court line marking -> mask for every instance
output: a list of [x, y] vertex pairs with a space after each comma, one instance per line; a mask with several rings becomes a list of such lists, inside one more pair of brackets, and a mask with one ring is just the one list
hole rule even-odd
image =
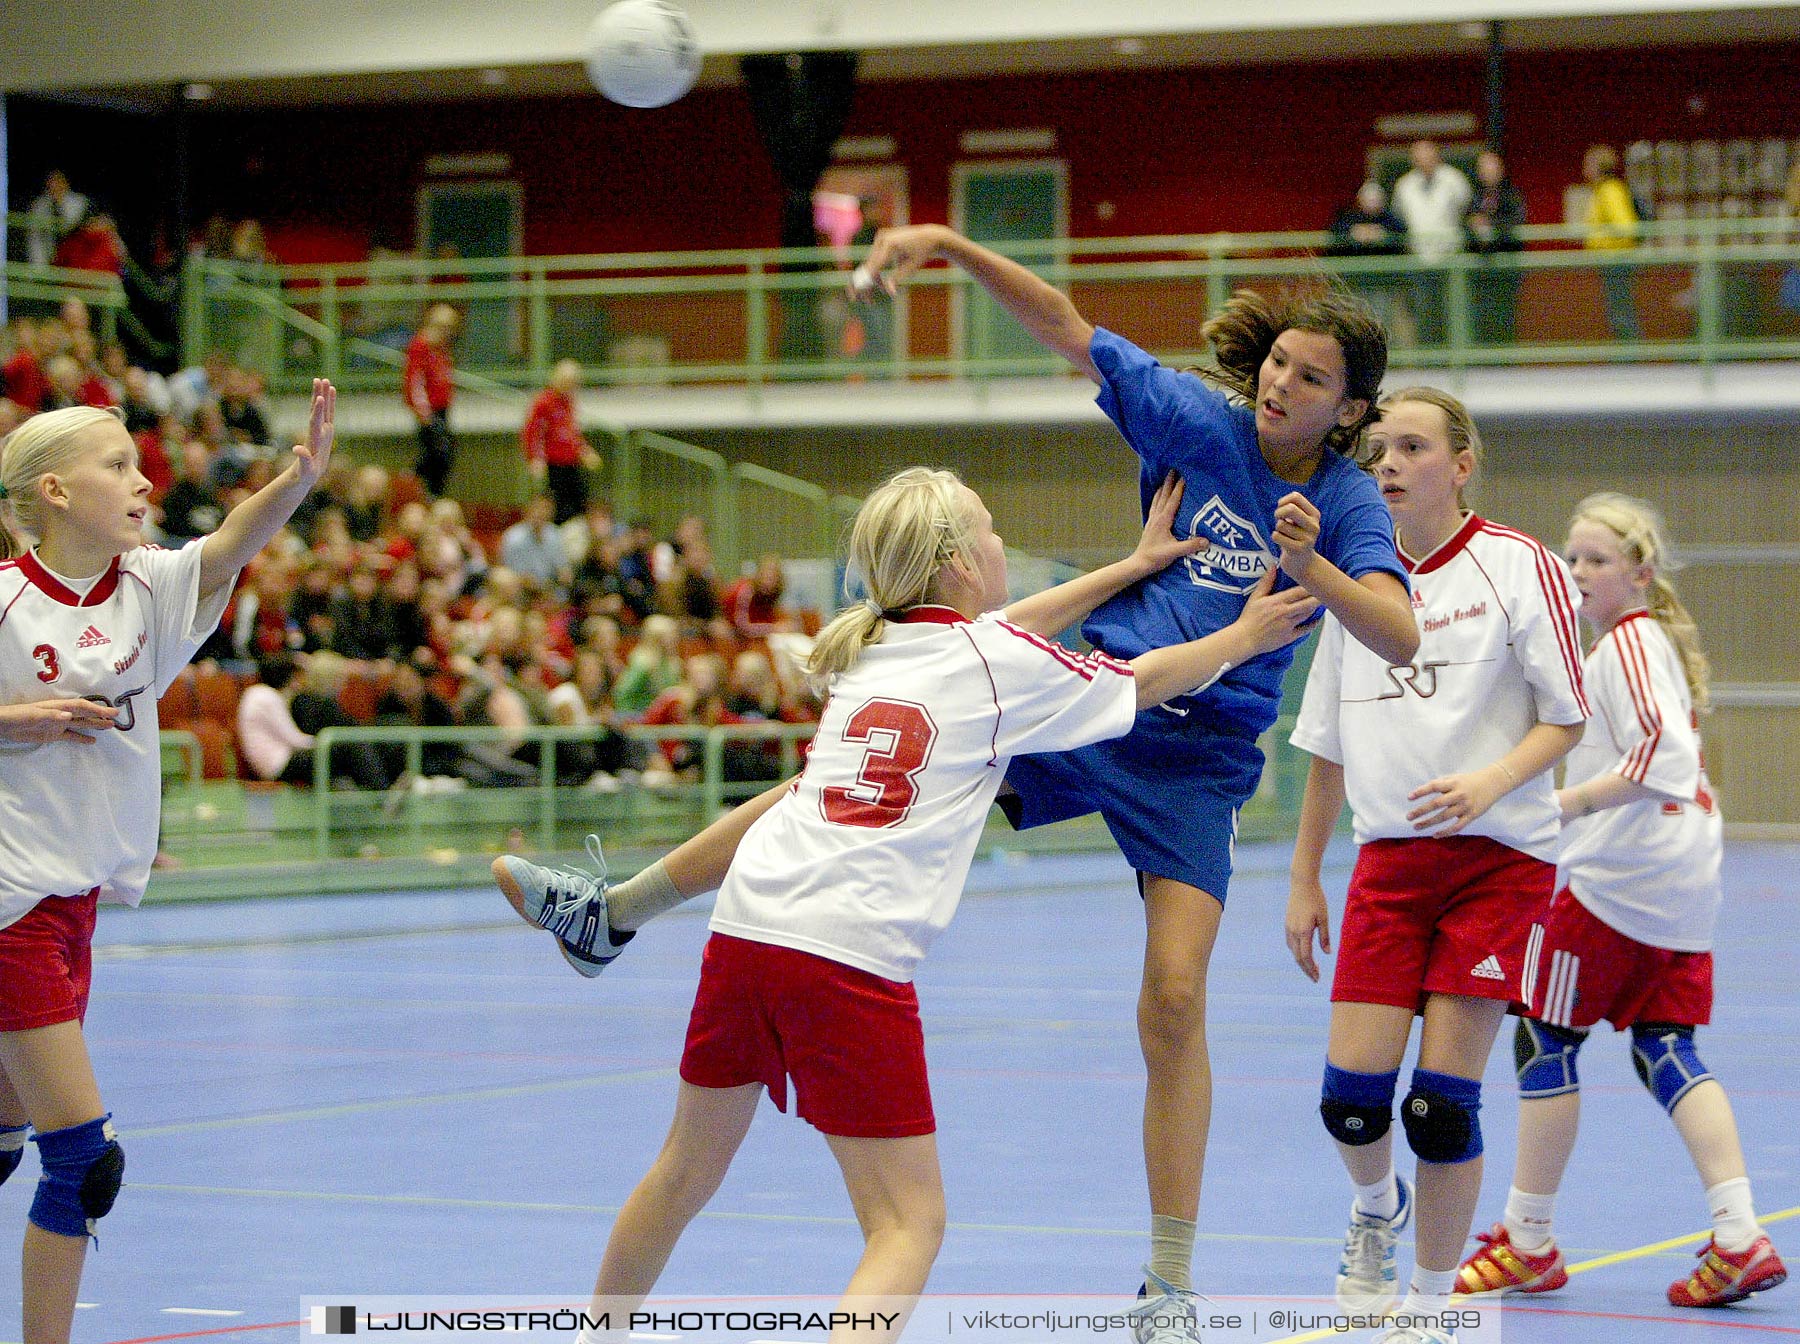
[[[1694, 1317], [1652, 1316], [1546, 1307], [1520, 1307], [1525, 1311], [1563, 1316], [1659, 1323], [1698, 1324], [1786, 1335], [1800, 1335], [1800, 1328], [1751, 1322], [1718, 1321], [1710, 1315], [1703, 1321]], [[1685, 1245], [1695, 1244], [1711, 1236], [1711, 1229], [1592, 1258], [1566, 1268], [1573, 1274], [1649, 1256]], [[1310, 1344], [1352, 1333], [1347, 1330], [1325, 1329], [1272, 1340], [1268, 1344]], [[1758, 1217], [1759, 1224], [1775, 1223], [1800, 1216], [1800, 1205]], [[1452, 1298], [1455, 1303], [1478, 1302], [1481, 1294], [1474, 1298], [1458, 1295]]]
[[[441, 1196], [206, 1186], [180, 1184], [131, 1182], [133, 1191], [190, 1195], [210, 1198], [229, 1197], [543, 1213], [616, 1215], [620, 1206], [592, 1204], [473, 1199]], [[1141, 1238], [1142, 1229], [1130, 1228], [1024, 1225], [954, 1221], [946, 1226], [957, 1231], [1013, 1236], [1030, 1235], [1113, 1238]], [[736, 1222], [799, 1224], [856, 1227], [855, 1218], [817, 1214], [707, 1210], [699, 1218]], [[1338, 1246], [1338, 1238], [1278, 1236], [1241, 1233], [1200, 1233], [1196, 1240], [1235, 1243], [1251, 1241], [1273, 1244]]]
[[368, 1100], [231, 1117], [176, 1122], [120, 1130], [121, 1137], [135, 1139], [304, 1120], [325, 1119], [448, 1102], [481, 1101], [542, 1094], [623, 1083], [643, 1082], [675, 1076], [676, 1070], [672, 1065], [654, 1068], [520, 1084]]

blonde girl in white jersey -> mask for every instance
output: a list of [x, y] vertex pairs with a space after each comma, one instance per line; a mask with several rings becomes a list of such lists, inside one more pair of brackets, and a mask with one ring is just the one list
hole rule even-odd
[[[177, 553], [143, 545], [150, 484], [139, 469], [137, 445], [113, 412], [83, 407], [50, 412], [27, 421], [0, 443], [0, 1181], [16, 1169], [28, 1134], [38, 1145], [43, 1173], [29, 1212], [22, 1260], [23, 1344], [67, 1344], [89, 1236], [119, 1192], [125, 1161], [94, 1075], [83, 1035], [96, 901], [138, 903], [155, 854], [160, 802], [157, 700], [218, 622], [239, 570], [282, 526], [328, 466], [333, 438], [334, 389], [316, 380], [307, 439], [281, 476], [233, 510], [216, 533]], [[21, 529], [39, 540], [27, 548]]]
[[[1353, 813], [1359, 850], [1340, 929], [1320, 1114], [1357, 1192], [1335, 1286], [1344, 1309], [1374, 1314], [1391, 1304], [1399, 1286], [1395, 1236], [1409, 1218], [1417, 1228], [1411, 1288], [1382, 1344], [1455, 1344], [1445, 1314], [1481, 1183], [1480, 1080], [1500, 1022], [1531, 976], [1531, 938], [1553, 895], [1558, 822], [1549, 770], [1578, 742], [1588, 709], [1582, 693], [1575, 590], [1565, 566], [1537, 541], [1465, 510], [1461, 491], [1475, 470], [1480, 437], [1459, 400], [1432, 388], [1410, 388], [1388, 395], [1367, 435], [1409, 580], [1421, 641], [1413, 663], [1391, 666], [1326, 618], [1292, 741], [1312, 756], [1295, 850], [1285, 933], [1297, 964], [1315, 980], [1314, 936], [1330, 951], [1328, 910], [1319, 877], [1323, 852], [1346, 799]], [[1415, 1016], [1421, 1019], [1418, 1058], [1399, 1116], [1417, 1162], [1416, 1191], [1396, 1176], [1392, 1155], [1394, 1098]]]
[[[978, 496], [948, 472], [913, 469], [890, 479], [863, 503], [852, 531], [851, 557], [870, 594], [821, 631], [811, 670], [830, 679], [830, 695], [802, 775], [734, 811], [656, 866], [681, 898], [721, 887], [684, 1050], [674, 1119], [663, 1150], [615, 1220], [595, 1287], [596, 1299], [627, 1312], [651, 1290], [682, 1232], [718, 1188], [765, 1094], [820, 1129], [840, 1167], [866, 1246], [845, 1295], [855, 1311], [887, 1299], [903, 1318], [910, 1298], [922, 1291], [944, 1232], [945, 1211], [913, 970], [954, 911], [989, 808], [1015, 753], [1070, 748], [1127, 733], [1139, 709], [1192, 690], [1235, 664], [1297, 640], [1318, 604], [1300, 588], [1272, 595], [1273, 571], [1256, 586], [1236, 622], [1207, 638], [1118, 660], [1101, 653], [1078, 655], [1047, 640], [1112, 595], [1206, 545], [1170, 534], [1182, 490], [1172, 475], [1153, 499], [1140, 547], [1130, 558], [1008, 607], [1005, 551]], [[552, 933], [576, 968], [596, 970], [614, 955], [605, 882], [505, 855], [494, 863], [495, 878], [521, 916]], [[873, 1330], [833, 1332], [867, 1342], [900, 1324], [898, 1317]]]
[[1672, 1306], [1719, 1307], [1783, 1283], [1787, 1270], [1757, 1220], [1735, 1119], [1724, 1090], [1701, 1063], [1694, 1046], [1695, 1028], [1711, 1020], [1713, 932], [1721, 896], [1722, 822], [1702, 760], [1697, 713], [1706, 706], [1708, 669], [1695, 626], [1667, 577], [1671, 557], [1658, 513], [1643, 500], [1600, 492], [1576, 506], [1565, 553], [1582, 595], [1582, 614], [1599, 634], [1586, 662], [1586, 683], [1596, 711], [1568, 764], [1559, 800], [1566, 831], [1559, 865], [1563, 883], [1548, 920], [1531, 1014], [1516, 1029], [1521, 1103], [1516, 1166], [1504, 1216], [1460, 1269], [1460, 1292], [1548, 1292], [1567, 1284], [1568, 1274], [1552, 1233], [1553, 1204], [1576, 1139], [1580, 1110], [1577, 1051], [1602, 1019], [1631, 1032], [1633, 1065], [1681, 1135], [1704, 1188], [1714, 1227], [1696, 1270], [1666, 1290]]

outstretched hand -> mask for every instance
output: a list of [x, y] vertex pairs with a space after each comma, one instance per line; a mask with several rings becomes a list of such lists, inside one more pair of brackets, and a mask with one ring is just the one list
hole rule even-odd
[[1153, 497], [1147, 513], [1144, 529], [1133, 556], [1145, 565], [1147, 574], [1159, 572], [1178, 559], [1196, 554], [1210, 547], [1210, 539], [1203, 537], [1180, 538], [1174, 535], [1173, 528], [1184, 489], [1184, 483], [1176, 472], [1171, 471]]
[[867, 257], [853, 271], [849, 288], [850, 298], [860, 301], [873, 301], [878, 288], [890, 297], [936, 254], [944, 229], [940, 225], [924, 224], [881, 229], [877, 232]]
[[314, 379], [306, 443], [294, 445], [295, 465], [300, 479], [310, 490], [323, 475], [329, 464], [335, 437], [335, 413], [336, 389], [327, 379]]

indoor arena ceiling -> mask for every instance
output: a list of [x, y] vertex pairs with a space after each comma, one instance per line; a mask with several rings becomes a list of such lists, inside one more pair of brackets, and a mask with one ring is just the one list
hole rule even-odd
[[[1376, 51], [1389, 58], [1469, 55], [1486, 50], [1487, 32], [1484, 23], [1454, 23], [1195, 33], [1042, 41], [920, 45], [862, 51], [860, 72], [866, 80], [936, 79], [1045, 72], [1076, 72], [1363, 59]], [[530, 65], [225, 80], [186, 87], [186, 96], [224, 106], [285, 105], [324, 103], [436, 101], [581, 94], [592, 91], [581, 64], [571, 61]], [[1800, 41], [1800, 8], [1785, 6], [1699, 12], [1508, 20], [1503, 27], [1506, 48], [1517, 52]], [[54, 96], [152, 109], [185, 92], [179, 87], [66, 91]], [[719, 86], [738, 82], [735, 57], [708, 58], [700, 84]]]

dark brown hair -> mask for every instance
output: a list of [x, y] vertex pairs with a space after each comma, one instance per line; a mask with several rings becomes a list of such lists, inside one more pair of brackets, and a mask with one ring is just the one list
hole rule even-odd
[[1332, 337], [1339, 344], [1345, 363], [1345, 396], [1368, 402], [1363, 416], [1349, 426], [1337, 426], [1324, 439], [1330, 449], [1358, 461], [1362, 430], [1376, 418], [1381, 382], [1387, 368], [1387, 335], [1373, 308], [1341, 286], [1322, 282], [1285, 289], [1271, 296], [1249, 289], [1240, 290], [1202, 327], [1202, 338], [1211, 345], [1216, 366], [1197, 370], [1234, 393], [1254, 402], [1259, 372], [1278, 335], [1291, 329]]

